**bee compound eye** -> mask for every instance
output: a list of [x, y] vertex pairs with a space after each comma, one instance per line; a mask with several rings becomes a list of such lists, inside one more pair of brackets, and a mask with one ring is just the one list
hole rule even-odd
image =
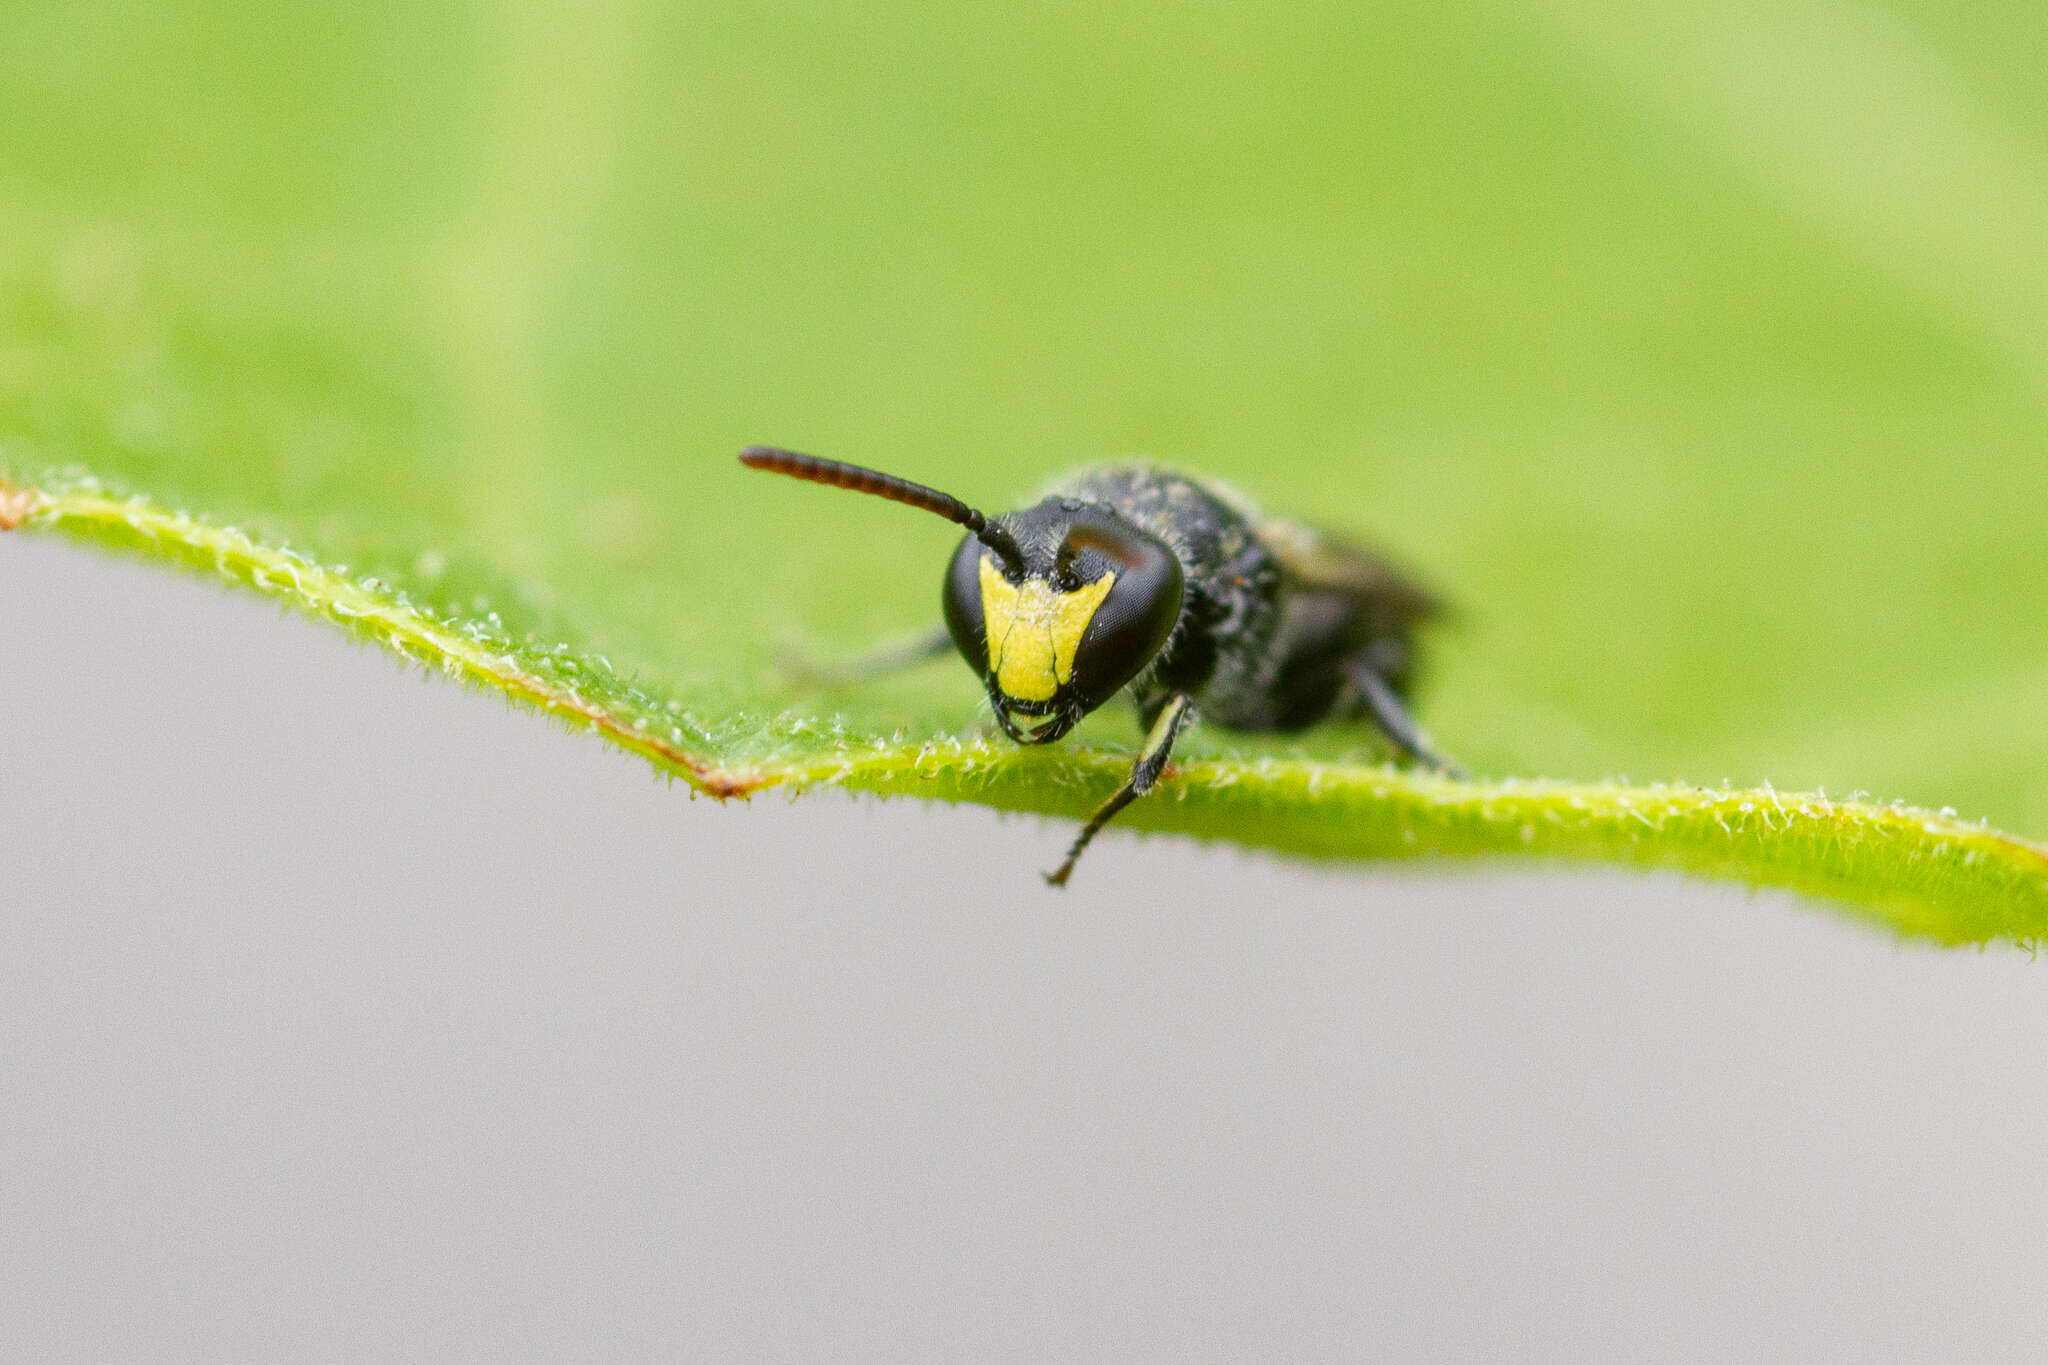
[[1099, 706], [1149, 665], [1169, 639], [1181, 613], [1185, 579], [1178, 558], [1157, 538], [1126, 524], [1076, 526], [1073, 541], [1102, 552], [1116, 580], [1090, 622], [1076, 653], [1072, 682], [1078, 694], [1089, 707]]
[[942, 588], [942, 614], [950, 635], [965, 661], [978, 673], [987, 676], [988, 666], [984, 617], [981, 605], [980, 563], [986, 548], [972, 534], [963, 539], [950, 564]]

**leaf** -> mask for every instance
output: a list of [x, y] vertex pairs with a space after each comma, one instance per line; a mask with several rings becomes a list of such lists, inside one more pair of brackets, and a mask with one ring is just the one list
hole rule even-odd
[[[261, 6], [182, 1], [0, 13], [0, 517], [187, 563], [286, 597], [419, 660], [591, 726], [713, 794], [821, 783], [1077, 815], [1112, 786], [1138, 736], [1127, 715], [1099, 715], [1058, 751], [1021, 752], [987, 739], [976, 687], [957, 662], [825, 696], [792, 688], [775, 664], [783, 643], [844, 654], [931, 622], [950, 529], [902, 509], [748, 475], [731, 454], [757, 440], [861, 460], [1003, 507], [1072, 465], [1139, 452], [1232, 481], [1265, 502], [1376, 538], [1460, 605], [1433, 647], [1424, 716], [1442, 744], [1490, 780], [1464, 786], [1390, 771], [1358, 726], [1278, 738], [1195, 731], [1173, 781], [1126, 820], [1322, 856], [1517, 853], [1665, 866], [1819, 893], [1940, 941], [2033, 940], [2048, 927], [2048, 851], [1977, 822], [2046, 833], [2048, 462], [2038, 457], [2048, 365], [2044, 94], [2026, 62], [2048, 20], [2017, 4], [1975, 18], [1828, 10], [1532, 4], [1511, 10], [1098, 6]], [[1768, 787], [1876, 791], [1882, 801], [1782, 795]]]

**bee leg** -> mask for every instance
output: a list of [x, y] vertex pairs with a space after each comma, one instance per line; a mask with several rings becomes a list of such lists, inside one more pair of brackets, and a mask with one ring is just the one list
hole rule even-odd
[[1401, 697], [1364, 655], [1354, 655], [1344, 662], [1345, 673], [1374, 722], [1396, 749], [1412, 761], [1454, 778], [1469, 776], [1462, 767], [1434, 750], [1427, 736], [1411, 715]]
[[1172, 745], [1180, 729], [1193, 715], [1192, 703], [1186, 693], [1175, 693], [1158, 714], [1127, 777], [1115, 792], [1094, 812], [1078, 834], [1059, 868], [1045, 875], [1048, 884], [1065, 887], [1080, 856], [1098, 832], [1119, 812], [1133, 800], [1151, 790], [1168, 760]]
[[852, 686], [900, 671], [953, 651], [953, 641], [945, 627], [939, 626], [909, 640], [883, 645], [846, 661], [827, 662], [811, 659], [794, 646], [785, 646], [780, 652], [781, 669], [791, 682], [799, 687], [824, 688]]

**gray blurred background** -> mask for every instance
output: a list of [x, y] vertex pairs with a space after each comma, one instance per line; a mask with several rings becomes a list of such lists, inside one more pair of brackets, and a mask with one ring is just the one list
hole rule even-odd
[[408, 1360], [2039, 1359], [2048, 1347], [2048, 1194], [2038, 1170], [2048, 1078], [2048, 969], [2023, 953], [1922, 950], [1789, 898], [1604, 871], [1320, 867], [1120, 830], [1104, 838], [1064, 897], [1040, 884], [1069, 829], [980, 810], [771, 796], [721, 809], [601, 743], [412, 670], [263, 601], [46, 540], [8, 536], [0, 552], [0, 1350], [7, 1360]]

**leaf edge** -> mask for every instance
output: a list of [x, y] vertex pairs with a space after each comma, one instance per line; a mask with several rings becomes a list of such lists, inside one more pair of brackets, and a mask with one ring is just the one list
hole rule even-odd
[[[2048, 846], [1940, 812], [1891, 803], [1754, 789], [1519, 780], [1459, 781], [1383, 766], [1258, 757], [1175, 764], [1162, 788], [1121, 817], [1119, 826], [1217, 839], [1315, 859], [1506, 857], [1655, 868], [1791, 891], [1835, 903], [1903, 935], [1949, 945], [2008, 941], [2032, 951], [2048, 934]], [[941, 738], [915, 745], [843, 743], [838, 754], [732, 766], [704, 744], [693, 749], [680, 724], [664, 736], [525, 663], [509, 643], [442, 617], [373, 579], [361, 580], [295, 552], [83, 476], [31, 487], [0, 478], [0, 529], [33, 528], [172, 563], [269, 595], [448, 676], [494, 690], [575, 727], [589, 729], [716, 799], [744, 797], [774, 786], [796, 793], [823, 786], [1067, 817], [1084, 816], [1121, 778], [1130, 758], [1111, 749], [1021, 750], [979, 738]]]

